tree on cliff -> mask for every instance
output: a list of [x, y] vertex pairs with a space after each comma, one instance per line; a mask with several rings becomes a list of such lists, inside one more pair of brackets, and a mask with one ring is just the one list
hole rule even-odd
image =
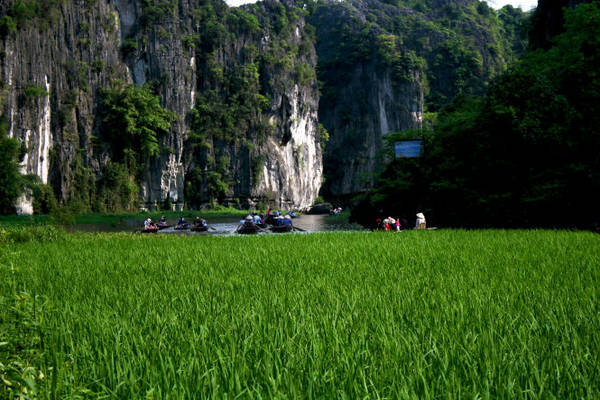
[[130, 85], [123, 87], [119, 87], [105, 91], [102, 96], [103, 134], [111, 145], [114, 157], [119, 162], [125, 162], [130, 172], [134, 173], [138, 167], [142, 166], [147, 157], [153, 157], [159, 155], [159, 148], [158, 141], [160, 136], [168, 132], [175, 117], [174, 113], [162, 107], [158, 98], [147, 85], [140, 87]]
[[20, 164], [25, 154], [25, 148], [19, 143], [17, 139], [9, 138], [7, 134], [7, 123], [3, 114], [0, 118], [0, 210], [0, 214], [12, 214], [15, 210], [15, 203], [19, 196], [23, 193], [25, 181], [23, 176], [20, 172]]

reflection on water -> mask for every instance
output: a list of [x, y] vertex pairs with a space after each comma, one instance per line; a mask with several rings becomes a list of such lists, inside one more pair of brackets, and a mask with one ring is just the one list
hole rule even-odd
[[[351, 224], [346, 221], [340, 221], [339, 218], [332, 218], [327, 215], [303, 215], [293, 220], [293, 224], [297, 231], [316, 232], [338, 230], [362, 230], [363, 228], [357, 224]], [[132, 219], [114, 223], [103, 223], [79, 224], [67, 227], [67, 230], [73, 232], [134, 232], [140, 230], [143, 225], [143, 220]], [[234, 233], [240, 221], [239, 219], [229, 218], [216, 218], [211, 220], [207, 220], [210, 228], [207, 232], [193, 232], [189, 230], [175, 230], [174, 227], [176, 220], [167, 220], [171, 227], [161, 230], [160, 233], [169, 234], [207, 235], [222, 234], [230, 234]]]
[[343, 230], [360, 230], [364, 229], [360, 224], [351, 224], [346, 221], [340, 221], [339, 218], [334, 218], [327, 215], [302, 215], [294, 220], [294, 225], [307, 231], [317, 232], [320, 231]]

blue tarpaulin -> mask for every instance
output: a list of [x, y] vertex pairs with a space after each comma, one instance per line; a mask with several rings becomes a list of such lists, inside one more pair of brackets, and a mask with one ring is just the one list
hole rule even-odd
[[408, 140], [404, 141], [399, 141], [394, 143], [395, 157], [398, 158], [416, 158], [420, 157], [421, 153], [422, 144], [422, 140]]

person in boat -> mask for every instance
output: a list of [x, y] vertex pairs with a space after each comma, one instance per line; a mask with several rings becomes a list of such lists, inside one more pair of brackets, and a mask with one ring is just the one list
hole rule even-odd
[[186, 223], [185, 220], [184, 216], [182, 215], [178, 218], [177, 225], [184, 225]]
[[395, 222], [396, 230], [398, 232], [400, 232], [401, 228], [401, 225], [400, 218], [397, 218]]
[[280, 217], [274, 217], [272, 221], [272, 225], [275, 227], [278, 227], [282, 225], [282, 222], [283, 218], [279, 216]]
[[275, 217], [279, 217], [281, 216], [281, 212], [278, 210], [279, 211], [275, 211], [274, 214]]
[[287, 215], [281, 221], [281, 225], [287, 227], [292, 227], [292, 220], [291, 216]]
[[252, 218], [253, 218], [253, 223], [257, 225], [262, 224], [262, 220], [260, 216], [258, 214], [254, 214]]
[[151, 219], [151, 218], [148, 217], [144, 222], [144, 229], [147, 230], [153, 230], [157, 228], [156, 226]]
[[259, 215], [261, 221], [261, 225], [264, 225], [265, 223], [266, 218], [264, 213], [261, 212]]
[[236, 230], [238, 231], [246, 229], [254, 229], [256, 228], [254, 223], [253, 220], [252, 216], [248, 215], [250, 216], [246, 216], [242, 221], [241, 219], [240, 224]]
[[159, 224], [164, 225], [168, 224], [167, 223], [166, 218], [165, 216], [161, 216], [161, 218], [159, 220]]

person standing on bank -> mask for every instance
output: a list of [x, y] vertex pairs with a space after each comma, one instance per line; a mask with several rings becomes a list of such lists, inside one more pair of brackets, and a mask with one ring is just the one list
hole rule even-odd
[[415, 229], [425, 229], [426, 227], [426, 222], [425, 217], [423, 213], [417, 213], [416, 216], [417, 217], [416, 220]]

